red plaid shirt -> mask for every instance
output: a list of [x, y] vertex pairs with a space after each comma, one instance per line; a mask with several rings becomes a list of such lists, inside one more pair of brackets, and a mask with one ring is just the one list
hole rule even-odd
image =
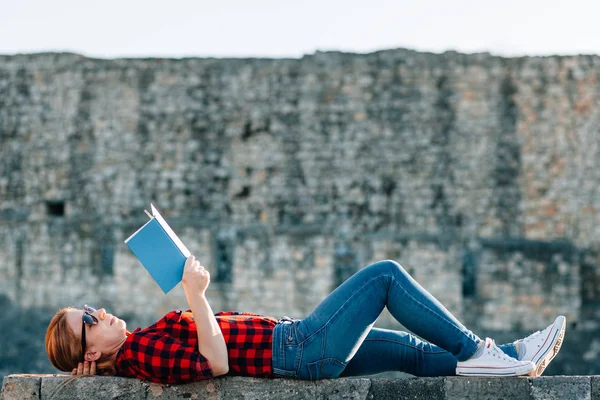
[[[173, 384], [200, 380], [213, 377], [209, 362], [198, 350], [198, 344], [196, 326], [191, 312], [171, 311], [150, 327], [143, 329], [138, 328], [128, 335], [127, 340], [117, 354], [116, 367], [118, 376], [137, 378], [152, 382]], [[214, 315], [222, 331], [228, 350], [229, 374], [238, 375], [269, 377], [272, 373], [271, 361], [272, 353], [272, 333], [277, 322], [275, 318], [250, 313], [230, 312], [221, 312]]]

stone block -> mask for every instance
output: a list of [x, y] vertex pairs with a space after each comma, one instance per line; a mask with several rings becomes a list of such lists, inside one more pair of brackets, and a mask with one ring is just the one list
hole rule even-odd
[[108, 400], [113, 399], [146, 400], [146, 382], [135, 379], [116, 377], [91, 376], [87, 377], [75, 377], [68, 375], [49, 375], [43, 377], [41, 384], [41, 399], [64, 400], [75, 400], [104, 399]]
[[480, 377], [476, 378], [464, 377], [446, 377], [445, 383], [446, 400], [530, 400], [530, 390], [527, 378], [521, 377]]
[[590, 377], [591, 381], [591, 399], [594, 400], [600, 400], [600, 376], [592, 376]]
[[222, 399], [221, 386], [221, 379], [211, 379], [192, 383], [179, 385], [165, 385], [150, 383], [148, 383], [147, 400], [170, 400], [186, 398], [186, 399], [205, 400], [218, 400]]
[[445, 400], [444, 387], [444, 378], [439, 378], [410, 378], [396, 379], [392, 378], [374, 379], [371, 382], [371, 388], [367, 399], [380, 400], [403, 400], [416, 399]]
[[2, 385], [2, 389], [0, 397], [3, 400], [36, 400], [40, 398], [41, 377], [38, 375], [17, 374], [6, 376], [3, 380]]
[[591, 377], [587, 376], [550, 376], [546, 377], [530, 378], [532, 400], [562, 400], [566, 399], [591, 400], [592, 392], [592, 388]]
[[371, 385], [371, 381], [368, 379], [340, 378], [341, 379], [324, 380], [316, 381], [316, 398], [322, 400], [340, 400], [344, 399], [355, 400], [366, 400], [370, 390]]
[[282, 379], [267, 379], [240, 377], [227, 377], [222, 380], [222, 398], [229, 400], [237, 399], [252, 400], [302, 399], [312, 399], [316, 398], [316, 387], [314, 382], [306, 381]]

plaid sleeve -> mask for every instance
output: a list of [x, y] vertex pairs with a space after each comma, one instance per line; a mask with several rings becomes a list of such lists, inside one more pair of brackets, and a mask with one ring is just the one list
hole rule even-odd
[[129, 365], [129, 371], [138, 378], [157, 383], [166, 383], [171, 384], [188, 382], [211, 378], [212, 372], [209, 362], [196, 348], [163, 332], [155, 332], [137, 336], [123, 351]]

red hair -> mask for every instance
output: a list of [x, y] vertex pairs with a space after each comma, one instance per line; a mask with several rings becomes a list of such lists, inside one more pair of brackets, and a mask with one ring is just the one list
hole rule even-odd
[[[75, 335], [68, 325], [66, 315], [68, 311], [76, 309], [68, 306], [60, 310], [55, 314], [50, 322], [46, 332], [45, 340], [46, 352], [51, 363], [58, 369], [62, 371], [69, 372], [76, 368], [81, 360], [82, 354], [81, 343], [80, 338]], [[101, 357], [96, 363], [97, 375], [116, 375], [115, 364], [116, 354], [108, 357]]]

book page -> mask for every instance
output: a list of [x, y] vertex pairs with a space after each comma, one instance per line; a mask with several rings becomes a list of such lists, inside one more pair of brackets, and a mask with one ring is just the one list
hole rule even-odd
[[174, 232], [163, 218], [155, 207], [151, 203], [151, 210], [153, 215], [166, 232], [187, 259], [191, 254], [187, 248]]

